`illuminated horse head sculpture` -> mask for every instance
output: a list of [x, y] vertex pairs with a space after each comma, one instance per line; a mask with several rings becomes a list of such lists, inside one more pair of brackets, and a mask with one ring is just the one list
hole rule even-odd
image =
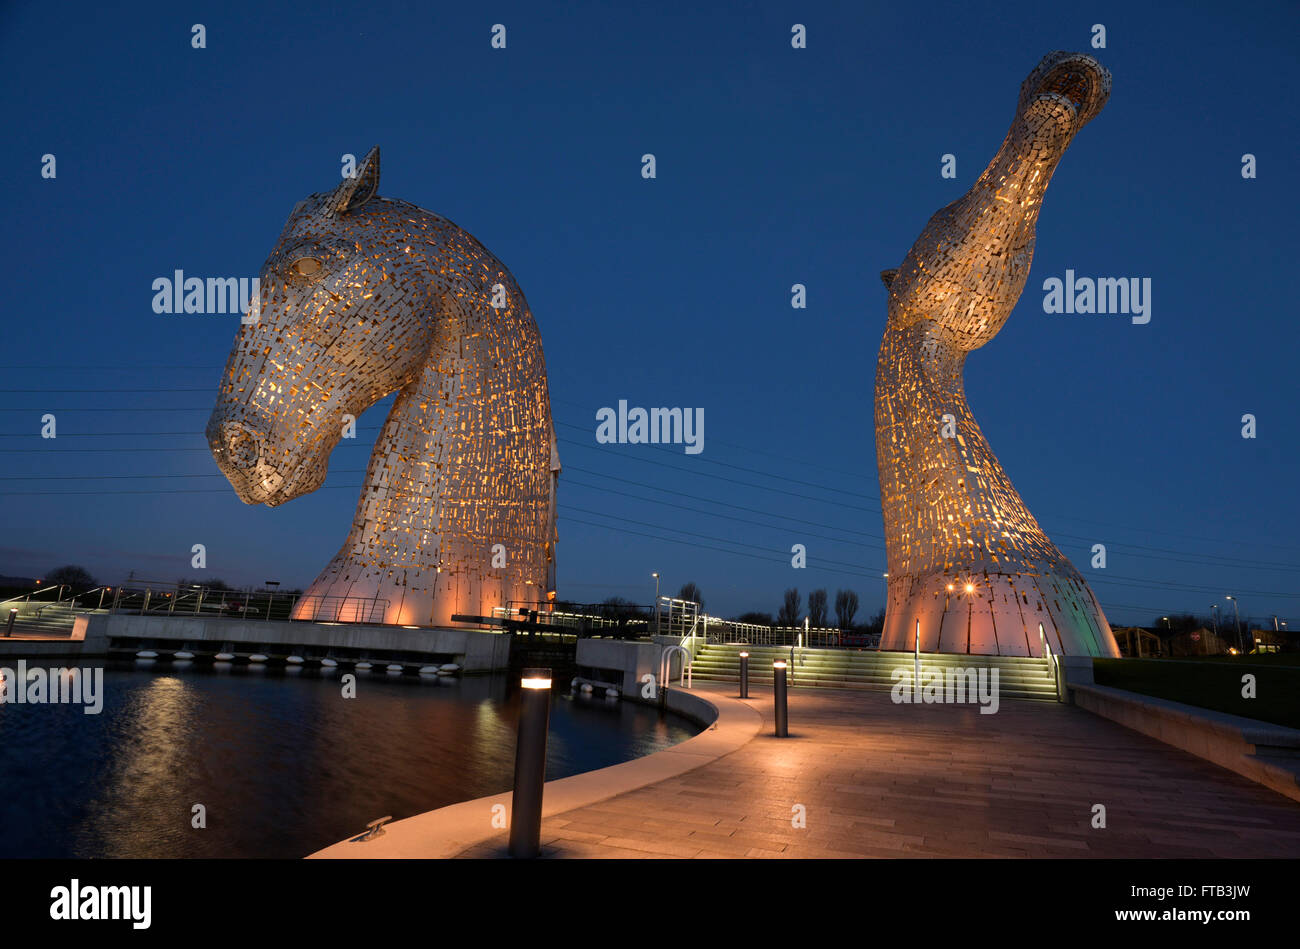
[[319, 488], [325, 479], [329, 454], [363, 411], [395, 390], [398, 394], [371, 455], [354, 521], [343, 547], [297, 603], [294, 618], [450, 626], [452, 614], [486, 615], [509, 601], [543, 601], [554, 589], [555, 497], [559, 468], [541, 340], [523, 294], [507, 269], [471, 235], [444, 218], [408, 203], [378, 196], [379, 153], [376, 147], [336, 189], [299, 201], [260, 273], [260, 298], [236, 337], [206, 434], [217, 464], [245, 503], [274, 506]]
[[889, 290], [889, 318], [878, 360], [875, 405], [877, 455], [888, 555], [888, 603], [881, 649], [1040, 656], [1044, 641], [1056, 653], [1119, 656], [1111, 630], [1085, 579], [1047, 537], [1010, 482], [971, 413], [964, 394], [963, 369], [967, 354], [990, 341], [1005, 324], [1027, 281], [1043, 194], [1074, 135], [1103, 109], [1110, 92], [1110, 74], [1088, 55], [1059, 52], [1046, 56], [1023, 83], [1012, 128], [988, 167], [965, 195], [934, 214], [899, 267], [881, 274]]

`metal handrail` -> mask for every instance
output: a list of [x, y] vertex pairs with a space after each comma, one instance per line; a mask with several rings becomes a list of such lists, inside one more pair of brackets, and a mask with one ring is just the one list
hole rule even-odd
[[660, 691], [666, 690], [670, 683], [671, 673], [671, 661], [670, 656], [680, 651], [683, 657], [681, 676], [679, 680], [679, 685], [685, 683], [685, 688], [693, 688], [693, 657], [690, 651], [682, 644], [665, 646], [661, 653], [660, 668]]
[[382, 623], [391, 602], [386, 598], [374, 597], [308, 595], [249, 588], [236, 590], [211, 588], [206, 586], [134, 579], [115, 588], [109, 612], [123, 611], [142, 614], [159, 613], [174, 615], [179, 608], [194, 615], [204, 614], [225, 617], [252, 618], [270, 622], [273, 615], [282, 620]]
[[103, 604], [104, 594], [113, 588], [106, 585], [100, 585], [85, 591], [80, 594], [76, 594], [70, 597], [68, 602], [74, 607], [78, 599], [88, 596], [98, 591], [101, 593], [99, 605], [96, 609], [101, 608]]
[[1053, 675], [1054, 686], [1058, 702], [1062, 701], [1059, 662], [1059, 657], [1052, 649], [1046, 636], [1043, 624], [1039, 622], [1038, 626], [1040, 637], [1041, 653]]
[[33, 596], [40, 596], [51, 591], [58, 591], [58, 602], [62, 602], [62, 590], [65, 588], [71, 588], [69, 584], [54, 584], [56, 585], [41, 586], [25, 594], [20, 594], [2, 601], [0, 601], [0, 605], [16, 602], [21, 599], [25, 603], [29, 602]]

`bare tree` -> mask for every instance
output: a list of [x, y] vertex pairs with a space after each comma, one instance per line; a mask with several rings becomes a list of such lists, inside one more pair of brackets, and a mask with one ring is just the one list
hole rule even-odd
[[784, 592], [783, 603], [778, 613], [777, 626], [791, 627], [797, 624], [801, 608], [802, 598], [797, 588], [789, 588]]
[[50, 586], [61, 584], [75, 588], [78, 593], [98, 585], [96, 580], [85, 568], [78, 565], [65, 565], [50, 571], [45, 575], [43, 585]]
[[837, 619], [837, 624], [840, 629], [847, 629], [852, 627], [854, 618], [859, 607], [859, 598], [855, 591], [848, 590], [838, 590], [835, 601], [835, 608]]
[[689, 602], [694, 602], [702, 613], [704, 609], [704, 601], [699, 587], [693, 582], [687, 582], [681, 588], [677, 595], [677, 599]]
[[1149, 628], [1157, 630], [1160, 635], [1164, 635], [1195, 631], [1200, 628], [1213, 628], [1213, 618], [1208, 620], [1197, 617], [1191, 614], [1171, 614], [1170, 616], [1157, 618]]
[[863, 630], [870, 634], [882, 634], [884, 627], [886, 611], [882, 606], [867, 624]]
[[826, 589], [820, 589], [810, 592], [808, 602], [809, 622], [812, 627], [824, 628], [826, 624], [828, 595]]

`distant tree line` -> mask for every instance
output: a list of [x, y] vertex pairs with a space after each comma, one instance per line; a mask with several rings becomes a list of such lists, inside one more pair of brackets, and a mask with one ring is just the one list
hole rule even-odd
[[[857, 593], [851, 590], [838, 590], [834, 598], [835, 627], [841, 630], [859, 633], [876, 634], [883, 632], [885, 610], [881, 608], [870, 620], [861, 624], [855, 622], [860, 603]], [[784, 591], [782, 602], [774, 618], [772, 614], [761, 612], [748, 612], [735, 617], [735, 622], [778, 627], [794, 627], [803, 625], [802, 596], [797, 588], [790, 588]], [[810, 627], [827, 628], [829, 624], [827, 609], [828, 593], [824, 588], [809, 593], [807, 617]]]

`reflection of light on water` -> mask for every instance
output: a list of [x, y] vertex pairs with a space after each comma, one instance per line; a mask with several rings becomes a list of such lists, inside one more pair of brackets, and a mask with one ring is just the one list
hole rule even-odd
[[491, 749], [503, 747], [508, 740], [509, 724], [502, 716], [502, 709], [490, 698], [485, 697], [474, 705], [472, 715], [468, 716], [470, 734], [467, 738], [462, 764], [466, 774], [476, 781], [489, 781], [495, 776], [496, 770], [489, 753]]
[[[502, 677], [367, 680], [360, 703], [339, 701], [339, 670], [320, 675], [285, 675], [269, 685], [265, 670], [187, 670], [165, 665], [148, 672], [123, 665], [105, 670], [106, 714], [84, 717], [78, 707], [60, 716], [27, 716], [12, 737], [16, 717], [0, 714], [0, 754], [11, 749], [34, 760], [43, 752], [61, 755], [68, 768], [25, 777], [21, 787], [0, 778], [0, 857], [31, 855], [44, 846], [51, 857], [298, 857], [354, 833], [379, 814], [408, 816], [467, 799], [510, 790], [519, 712]], [[547, 778], [604, 767], [658, 749], [657, 736], [690, 737], [651, 708], [556, 695], [551, 716]], [[190, 824], [194, 803], [207, 807], [210, 828], [196, 832]], [[11, 815], [27, 832], [9, 834]]]
[[193, 687], [173, 676], [157, 675], [131, 693], [108, 753], [116, 756], [101, 799], [92, 803], [82, 830], [96, 841], [103, 855], [127, 857], [157, 853], [157, 842], [178, 836], [190, 828], [185, 816], [191, 802], [179, 800], [184, 793], [185, 769], [197, 703]]

